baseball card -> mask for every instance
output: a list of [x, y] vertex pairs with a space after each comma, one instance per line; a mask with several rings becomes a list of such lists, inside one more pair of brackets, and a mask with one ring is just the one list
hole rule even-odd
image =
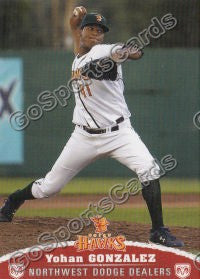
[[0, 279], [36, 278], [125, 279], [200, 279], [200, 148], [199, 35], [199, 0], [173, 0], [112, 0], [108, 1], [74, 0], [1, 0], [0, 5]]

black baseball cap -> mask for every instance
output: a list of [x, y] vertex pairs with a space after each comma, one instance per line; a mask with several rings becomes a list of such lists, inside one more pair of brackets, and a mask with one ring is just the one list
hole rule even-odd
[[86, 26], [91, 25], [97, 25], [101, 26], [104, 32], [108, 32], [109, 30], [108, 25], [107, 27], [107, 22], [105, 17], [98, 13], [89, 13], [85, 15], [82, 20], [80, 28], [82, 29]]

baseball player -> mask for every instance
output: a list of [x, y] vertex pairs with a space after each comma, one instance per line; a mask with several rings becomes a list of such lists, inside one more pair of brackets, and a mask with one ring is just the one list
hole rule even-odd
[[146, 202], [150, 215], [152, 223], [152, 228], [150, 232], [150, 241], [170, 247], [182, 247], [184, 243], [170, 233], [169, 229], [164, 226], [163, 222], [161, 198], [161, 193], [159, 181], [159, 167], [143, 142], [139, 136], [132, 127], [129, 119], [131, 115], [128, 108], [123, 94], [124, 90], [122, 71], [122, 66], [119, 58], [125, 57], [134, 61], [142, 57], [142, 50], [133, 49], [123, 44], [117, 46], [110, 44], [103, 44], [104, 37], [105, 33], [109, 31], [105, 17], [97, 13], [88, 13], [84, 7], [76, 7], [70, 21], [74, 44], [74, 51], [75, 57], [72, 66], [72, 84], [76, 103], [73, 116], [73, 121], [75, 128], [70, 138], [51, 170], [47, 173], [45, 177], [32, 182], [22, 190], [18, 190], [10, 195], [0, 210], [0, 222], [11, 222], [15, 212], [26, 200], [47, 198], [57, 193], [78, 173], [85, 167], [99, 158], [104, 157], [110, 157], [115, 159], [136, 173], [143, 187], [142, 192], [143, 197]]

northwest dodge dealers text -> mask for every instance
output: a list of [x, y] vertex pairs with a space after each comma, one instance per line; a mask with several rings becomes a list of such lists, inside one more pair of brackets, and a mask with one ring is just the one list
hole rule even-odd
[[47, 267], [41, 268], [29, 268], [29, 277], [37, 277], [41, 276], [46, 277], [69, 276], [74, 277], [87, 277], [88, 275], [89, 268], [92, 269], [92, 273], [93, 277], [101, 277], [103, 278], [111, 276], [117, 276], [124, 277], [128, 276], [145, 277], [157, 278], [171, 275], [171, 268], [161, 267], [155, 267], [156, 259], [156, 254], [138, 254], [140, 255], [132, 254], [92, 254], [92, 253], [86, 256], [66, 256], [62, 254], [58, 256], [51, 254], [47, 254], [45, 255]]

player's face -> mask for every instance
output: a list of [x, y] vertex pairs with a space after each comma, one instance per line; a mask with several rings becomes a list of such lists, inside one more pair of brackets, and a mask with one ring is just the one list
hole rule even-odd
[[80, 42], [82, 47], [89, 49], [91, 49], [94, 45], [101, 44], [103, 42], [104, 38], [104, 32], [101, 26], [95, 25], [89, 25], [84, 27], [81, 33], [81, 40]]

